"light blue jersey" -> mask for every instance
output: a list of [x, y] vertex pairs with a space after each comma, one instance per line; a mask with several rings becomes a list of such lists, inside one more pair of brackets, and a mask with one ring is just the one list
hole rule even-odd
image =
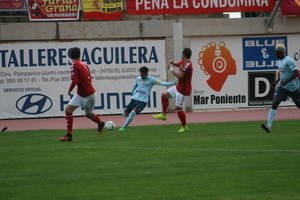
[[157, 79], [151, 76], [146, 77], [148, 78], [142, 79], [140, 76], [136, 78], [136, 83], [133, 90], [132, 95], [132, 99], [148, 103], [149, 97], [151, 90], [154, 85], [159, 85], [166, 86], [175, 85], [176, 83], [176, 81], [168, 82], [164, 82]]
[[[294, 75], [293, 71], [297, 70], [297, 68], [295, 64], [295, 61], [291, 58], [287, 56], [286, 57], [282, 59], [279, 63], [279, 65], [280, 77], [281, 81], [285, 80]], [[299, 87], [299, 79], [297, 78], [295, 78], [289, 82], [284, 86], [281, 86], [292, 92], [298, 89]]]

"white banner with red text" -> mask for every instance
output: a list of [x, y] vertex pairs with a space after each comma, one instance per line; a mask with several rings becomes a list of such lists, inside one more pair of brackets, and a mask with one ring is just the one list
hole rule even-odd
[[154, 0], [156, 1], [148, 0], [127, 0], [126, 2], [127, 14], [144, 15], [175, 14], [204, 14], [211, 13], [234, 12], [271, 12], [274, 6], [275, 2], [274, 0]]

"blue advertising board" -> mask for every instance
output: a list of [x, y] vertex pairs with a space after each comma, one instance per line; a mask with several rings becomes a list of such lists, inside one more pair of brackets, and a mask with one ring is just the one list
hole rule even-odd
[[275, 37], [244, 37], [243, 40], [243, 70], [273, 70], [278, 68], [277, 61], [275, 54], [275, 45], [278, 44], [284, 44], [287, 50], [287, 36], [277, 36]]

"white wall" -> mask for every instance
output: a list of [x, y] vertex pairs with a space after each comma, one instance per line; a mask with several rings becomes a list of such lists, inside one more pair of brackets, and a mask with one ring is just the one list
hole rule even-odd
[[[183, 47], [190, 46], [191, 38], [232, 36], [279, 35], [296, 34], [300, 34], [300, 17], [283, 17], [278, 14], [274, 19], [274, 23], [271, 32], [268, 32], [265, 26], [266, 18], [242, 18], [238, 19], [220, 18], [196, 18], [194, 19], [186, 18], [175, 20], [151, 20], [113, 21], [107, 22], [99, 21], [91, 21], [87, 22], [83, 21], [67, 22], [38, 22], [16, 23], [0, 23], [0, 43], [8, 43], [29, 41], [61, 41], [94, 40], [127, 40], [138, 39], [164, 39], [166, 42], [166, 60], [174, 57], [174, 47], [179, 46], [173, 43], [173, 23], [177, 22], [182, 22], [183, 32]], [[187, 108], [191, 111], [192, 103], [192, 99], [190, 98], [187, 104]], [[167, 73], [168, 80], [172, 80], [175, 78], [169, 73]]]

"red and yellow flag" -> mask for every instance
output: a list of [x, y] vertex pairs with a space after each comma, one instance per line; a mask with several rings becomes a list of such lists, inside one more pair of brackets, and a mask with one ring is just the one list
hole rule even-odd
[[83, 10], [83, 16], [84, 20], [118, 20], [122, 18], [123, 4], [123, 0], [82, 0]]
[[0, 0], [0, 10], [3, 9], [25, 9], [25, 0]]
[[300, 16], [300, 0], [284, 0], [281, 4], [281, 9], [282, 15], [296, 15]]

